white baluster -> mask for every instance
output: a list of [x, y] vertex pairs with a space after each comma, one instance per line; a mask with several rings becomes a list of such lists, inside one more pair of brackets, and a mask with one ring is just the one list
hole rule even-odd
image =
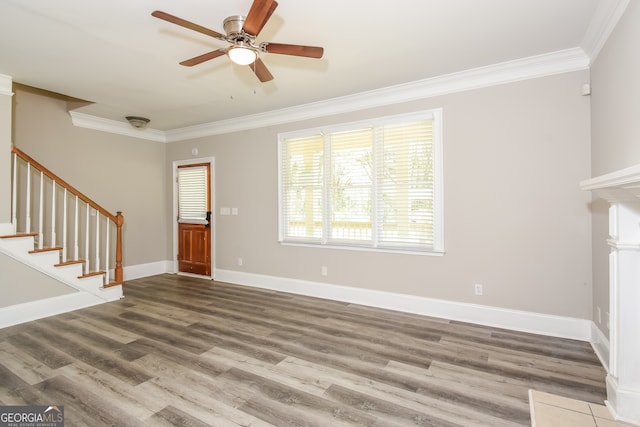
[[87, 202], [86, 207], [86, 213], [85, 236], [85, 261], [84, 266], [85, 274], [88, 274], [89, 270], [90, 255], [89, 250], [89, 235], [90, 229], [89, 224], [89, 220], [91, 208]]
[[62, 204], [63, 202], [63, 207], [62, 238], [62, 262], [67, 262], [67, 190], [68, 189], [64, 188], [63, 199]]
[[106, 284], [110, 283], [109, 264], [110, 232], [110, 224], [111, 220], [108, 218], [106, 218], [105, 247], [105, 282]]
[[18, 225], [17, 222], [17, 179], [18, 161], [18, 157], [15, 152], [13, 156], [14, 161], [12, 191], [12, 218], [13, 232], [17, 234], [17, 229]]
[[43, 213], [44, 209], [44, 196], [43, 198], [44, 192], [44, 174], [41, 170], [40, 175], [40, 179], [39, 202], [39, 206], [38, 229], [38, 249], [43, 249], [43, 223], [44, 217]]
[[99, 232], [100, 228], [99, 226], [100, 218], [100, 214], [96, 209], [96, 224], [95, 233], [96, 233], [95, 240], [95, 271], [100, 271], [100, 253], [99, 246], [100, 236]]
[[26, 214], [25, 233], [31, 233], [31, 201], [30, 203], [31, 195], [31, 167], [30, 163], [27, 163], [27, 168], [26, 199]]
[[56, 247], [56, 184], [55, 180], [52, 180], [52, 204], [51, 227], [51, 247]]
[[78, 261], [79, 257], [79, 247], [78, 243], [79, 237], [79, 214], [78, 197], [76, 194], [75, 198], [75, 202], [74, 225], [74, 252], [73, 259]]

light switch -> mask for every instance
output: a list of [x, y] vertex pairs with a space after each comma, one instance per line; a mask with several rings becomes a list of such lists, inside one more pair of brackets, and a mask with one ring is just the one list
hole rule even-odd
[[235, 208], [231, 208], [231, 214], [234, 215], [238, 215], [238, 208], [233, 207]]
[[222, 207], [221, 209], [220, 207], [220, 215], [230, 215], [230, 208], [226, 207]]

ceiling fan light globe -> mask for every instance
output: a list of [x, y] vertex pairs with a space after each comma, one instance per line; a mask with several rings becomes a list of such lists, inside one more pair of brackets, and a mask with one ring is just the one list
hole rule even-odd
[[231, 60], [235, 63], [239, 65], [248, 65], [254, 62], [257, 58], [257, 53], [252, 49], [247, 48], [243, 47], [233, 47], [228, 50], [227, 54]]

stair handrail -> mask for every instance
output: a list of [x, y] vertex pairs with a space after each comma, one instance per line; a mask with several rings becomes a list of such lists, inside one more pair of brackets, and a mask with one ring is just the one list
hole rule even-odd
[[112, 221], [116, 226], [116, 245], [115, 252], [114, 285], [119, 285], [123, 284], [122, 248], [122, 227], [124, 223], [124, 217], [121, 211], [117, 211], [115, 215], [111, 213], [94, 201], [61, 178], [56, 174], [37, 161], [14, 145], [12, 145], [12, 152], [23, 160], [29, 163], [36, 169], [54, 181], [69, 192]]

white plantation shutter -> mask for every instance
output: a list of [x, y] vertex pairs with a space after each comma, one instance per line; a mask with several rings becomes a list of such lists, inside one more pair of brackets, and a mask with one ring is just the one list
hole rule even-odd
[[186, 222], [193, 221], [206, 221], [208, 208], [207, 203], [207, 184], [209, 173], [209, 165], [194, 165], [192, 166], [182, 166], [178, 167], [178, 220]]
[[327, 238], [337, 243], [352, 241], [371, 241], [373, 186], [373, 128], [365, 128], [348, 131], [335, 132], [328, 135], [327, 142], [330, 147], [330, 153], [331, 173], [328, 197], [329, 201], [329, 223], [330, 231]]
[[410, 115], [342, 125], [338, 128], [305, 131], [279, 135], [280, 175], [280, 238], [281, 242], [350, 246], [384, 250], [401, 251], [442, 252], [442, 212], [440, 184], [441, 172], [439, 125], [440, 111], [434, 110]]
[[379, 229], [379, 246], [406, 246], [421, 245], [432, 246], [434, 242], [434, 213], [433, 138], [433, 120], [418, 121], [384, 126], [379, 130], [378, 135], [381, 155], [378, 194], [379, 199], [377, 216]]
[[281, 203], [280, 208], [285, 221], [281, 223], [281, 232], [287, 240], [321, 241], [323, 234], [323, 201], [324, 185], [323, 181], [324, 159], [322, 135], [318, 134], [312, 134], [308, 136], [287, 139], [282, 142], [280, 151], [281, 161]]

